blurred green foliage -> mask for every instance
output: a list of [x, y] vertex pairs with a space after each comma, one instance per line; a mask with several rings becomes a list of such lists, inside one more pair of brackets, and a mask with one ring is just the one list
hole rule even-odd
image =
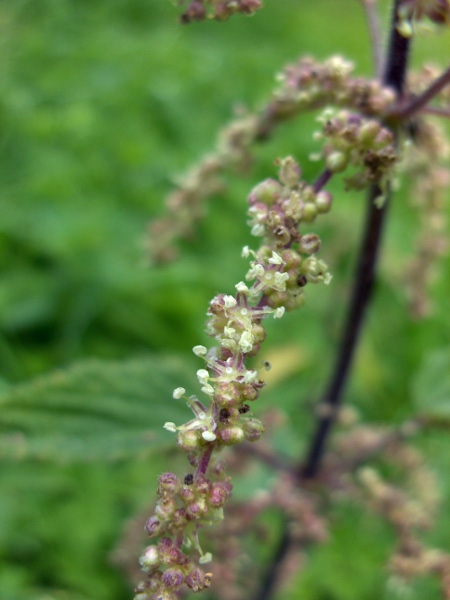
[[[123, 600], [131, 597], [131, 583], [109, 560], [127, 519], [152, 503], [156, 474], [175, 465], [169, 450], [173, 438], [160, 428], [165, 420], [176, 420], [170, 400], [173, 387], [191, 385], [197, 364], [189, 355], [192, 345], [205, 342], [204, 316], [209, 299], [220, 290], [229, 293], [246, 268], [239, 249], [250, 240], [245, 222], [245, 196], [255, 182], [274, 173], [273, 158], [291, 153], [304, 164], [307, 177], [317, 174], [305, 160], [316, 148], [311, 136], [316, 124], [309, 114], [279, 131], [267, 145], [256, 149], [255, 166], [244, 179], [230, 179], [227, 197], [211, 203], [197, 238], [184, 246], [180, 261], [159, 269], [149, 268], [144, 246], [147, 222], [161, 211], [163, 196], [171, 190], [173, 179], [212, 146], [216, 130], [232, 117], [234, 106], [261, 107], [274, 85], [274, 75], [284, 64], [307, 52], [321, 59], [337, 51], [355, 60], [359, 74], [370, 74], [370, 51], [361, 7], [353, 0], [267, 0], [267, 6], [251, 19], [236, 17], [226, 24], [210, 23], [179, 27], [176, 10], [165, 0], [0, 0], [1, 91], [0, 96], [0, 411], [2, 469], [0, 476], [0, 598], [7, 600]], [[450, 262], [442, 259], [432, 291], [435, 311], [419, 323], [410, 318], [400, 280], [403, 265], [412, 252], [417, 218], [412, 213], [403, 187], [392, 209], [377, 292], [347, 398], [371, 421], [396, 422], [410, 415], [416, 403], [426, 403], [427, 382], [446, 371], [450, 328]], [[324, 239], [323, 255], [335, 276], [330, 288], [309, 290], [307, 308], [270, 326], [265, 352], [280, 369], [276, 382], [263, 393], [257, 413], [275, 404], [289, 415], [287, 429], [274, 440], [284, 452], [296, 456], [305, 446], [312, 419], [310, 408], [330, 371], [355, 255], [363, 202], [356, 194], [344, 195], [341, 182], [333, 182], [335, 209], [316, 229]], [[333, 542], [311, 552], [310, 568], [291, 591], [292, 598], [339, 600], [388, 598], [381, 566], [389, 553], [390, 533], [351, 506], [336, 510]], [[450, 498], [449, 446], [444, 434], [431, 434], [420, 440], [441, 480], [445, 508]], [[419, 40], [414, 62], [444, 59], [450, 36], [445, 34]], [[411, 598], [438, 598], [434, 584], [425, 582]], [[442, 546], [450, 537], [448, 519], [433, 536]], [[255, 485], [263, 486], [268, 475], [255, 476]], [[179, 421], [189, 418], [187, 411], [180, 410]], [[365, 533], [355, 540], [354, 527]]]

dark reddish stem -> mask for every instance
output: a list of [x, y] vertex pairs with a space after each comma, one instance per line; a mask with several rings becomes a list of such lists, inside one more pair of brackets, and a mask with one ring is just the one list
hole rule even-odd
[[209, 464], [214, 447], [214, 443], [209, 443], [201, 457], [196, 472], [195, 477], [198, 477], [200, 475], [205, 475]]
[[316, 180], [313, 185], [313, 189], [316, 193], [318, 192], [326, 185], [333, 175], [333, 174], [329, 169], [325, 169]]
[[[321, 411], [305, 461], [301, 468], [301, 473], [304, 478], [311, 479], [317, 475], [326, 449], [326, 445], [339, 408], [342, 402], [344, 389], [347, 382], [369, 302], [372, 294], [377, 261], [389, 202], [387, 197], [381, 207], [374, 201], [383, 195], [378, 184], [373, 184], [368, 194], [366, 220], [349, 308], [334, 369], [331, 378], [321, 401], [322, 406], [327, 409]], [[395, 0], [389, 52], [382, 81], [384, 85], [394, 88], [400, 99], [402, 95], [409, 55], [410, 40], [400, 35], [397, 29], [398, 20], [397, 11], [400, 0]]]
[[[313, 479], [319, 471], [337, 410], [340, 406], [345, 385], [349, 374], [356, 345], [358, 341], [367, 307], [371, 296], [381, 236], [388, 206], [387, 199], [381, 208], [376, 207], [374, 201], [381, 193], [379, 186], [373, 185], [369, 193], [368, 198], [366, 222], [350, 305], [334, 370], [322, 402], [332, 410], [324, 411], [317, 424], [307, 456], [300, 473], [304, 479]], [[397, 30], [400, 0], [396, 0], [394, 4], [389, 46], [382, 83], [395, 89], [400, 100], [401, 99], [408, 62], [410, 40], [402, 37]], [[269, 600], [275, 591], [285, 559], [295, 542], [286, 523], [271, 562], [266, 569], [256, 600]]]
[[421, 94], [415, 98], [407, 105], [401, 106], [393, 111], [393, 116], [394, 116], [403, 120], [409, 118], [422, 109], [443, 89], [450, 84], [450, 67], [439, 77]]

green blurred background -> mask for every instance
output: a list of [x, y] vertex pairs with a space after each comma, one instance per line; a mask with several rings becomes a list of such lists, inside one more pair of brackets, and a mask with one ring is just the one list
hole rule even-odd
[[[169, 402], [172, 388], [186, 383], [199, 364], [189, 356], [192, 345], [208, 342], [203, 331], [207, 302], [218, 292], [230, 293], [246, 269], [239, 250], [251, 241], [245, 223], [245, 197], [253, 184], [275, 174], [273, 159], [291, 153], [303, 164], [306, 177], [315, 178], [318, 165], [305, 163], [309, 154], [318, 149], [311, 135], [317, 125], [309, 114], [279, 130], [269, 144], [255, 149], [255, 167], [243, 178], [229, 178], [227, 195], [212, 202], [195, 240], [184, 244], [181, 258], [172, 265], [150, 268], [145, 251], [146, 224], [161, 212], [164, 197], [172, 188], [174, 179], [213, 145], [216, 131], [230, 118], [236, 106], [261, 107], [274, 87], [276, 72], [305, 52], [321, 59], [337, 52], [356, 61], [358, 74], [371, 74], [370, 50], [361, 6], [353, 0], [267, 0], [267, 6], [252, 18], [235, 17], [225, 24], [203, 23], [180, 27], [176, 10], [167, 0], [1, 0], [0, 5], [0, 150], [0, 325], [0, 385], [5, 394], [49, 372], [93, 359], [109, 361], [149, 360], [162, 356], [180, 366], [180, 380], [175, 369], [168, 369], [159, 394], [151, 393], [153, 373], [148, 374], [150, 420], [156, 430], [173, 417]], [[110, 558], [128, 519], [151, 505], [157, 473], [177, 465], [171, 455], [152, 446], [147, 452], [126, 450], [118, 459], [111, 450], [99, 456], [51, 456], [51, 452], [26, 452], [20, 461], [5, 452], [0, 477], [0, 599], [5, 600], [124, 600], [132, 597], [131, 583]], [[377, 291], [347, 397], [365, 419], [375, 422], [399, 422], [413, 413], [418, 378], [449, 345], [450, 261], [443, 258], [432, 291], [434, 313], [419, 322], [411, 319], [399, 275], [413, 251], [418, 217], [411, 213], [403, 187], [392, 209]], [[342, 181], [331, 184], [336, 198], [333, 212], [312, 228], [324, 238], [322, 255], [334, 275], [332, 286], [308, 290], [308, 303], [302, 313], [286, 316], [279, 325], [270, 324], [263, 355], [274, 363], [273, 383], [264, 393], [254, 412], [261, 414], [275, 404], [289, 416], [287, 428], [274, 439], [281, 449], [295, 457], [304, 447], [313, 421], [310, 407], [330, 371], [352, 271], [364, 202], [357, 194], [343, 195]], [[312, 600], [350, 600], [394, 597], [385, 585], [382, 569], [392, 542], [389, 532], [356, 507], [337, 509], [333, 542], [313, 551], [309, 569], [292, 585], [291, 597]], [[443, 512], [449, 505], [450, 446], [443, 434], [429, 434], [419, 440], [442, 484]], [[419, 39], [413, 62], [418, 65], [428, 58], [444, 65], [450, 42], [448, 33]], [[439, 598], [435, 582], [424, 580], [413, 589], [411, 598]], [[444, 519], [430, 539], [441, 546], [449, 545], [450, 524]], [[264, 471], [254, 475], [255, 486], [264, 488], [270, 475]], [[388, 21], [386, 6], [382, 5], [383, 20]], [[354, 527], [368, 535], [354, 536]]]

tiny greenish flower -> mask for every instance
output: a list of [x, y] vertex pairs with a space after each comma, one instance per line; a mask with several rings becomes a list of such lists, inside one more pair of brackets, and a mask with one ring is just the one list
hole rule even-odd
[[273, 316], [274, 319], [281, 319], [285, 312], [285, 308], [286, 307], [282, 306], [275, 309]]

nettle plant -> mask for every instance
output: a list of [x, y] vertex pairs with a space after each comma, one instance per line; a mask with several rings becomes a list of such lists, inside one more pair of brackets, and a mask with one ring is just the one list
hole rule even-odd
[[[186, 424], [167, 422], [164, 427], [175, 434], [179, 450], [186, 454], [189, 466], [183, 476], [168, 471], [159, 476], [156, 508], [144, 527], [152, 540], [139, 560], [145, 578], [136, 586], [135, 600], [173, 600], [186, 590], [201, 591], [213, 585], [217, 598], [268, 598], [296, 567], [292, 560], [300, 550], [327, 539], [325, 509], [335, 491], [369, 507], [387, 520], [398, 538], [389, 565], [392, 581], [407, 583], [415, 576], [433, 573], [439, 578], [443, 598], [450, 598], [450, 554], [423, 544], [419, 532], [429, 525], [437, 501], [433, 476], [419, 452], [410, 446], [409, 438], [434, 421], [425, 415], [415, 415], [400, 426], [383, 428], [356, 424], [334, 442], [333, 451], [323, 460], [332, 425], [349, 414], [341, 409], [344, 388], [372, 290], [379, 247], [392, 189], [405, 173], [411, 180], [424, 225], [417, 259], [410, 269], [410, 293], [417, 315], [426, 311], [426, 284], [433, 261], [445, 250], [444, 200], [450, 176], [446, 163], [450, 149], [438, 120], [428, 121], [428, 115], [450, 117], [450, 68], [440, 74], [428, 66], [419, 73], [407, 73], [413, 35], [425, 24], [432, 27], [450, 24], [450, 3], [446, 0], [395, 0], [386, 56], [382, 56], [376, 1], [364, 1], [371, 36], [376, 75], [372, 80], [354, 76], [352, 63], [337, 54], [322, 63], [306, 56], [282, 70], [273, 97], [260, 112], [235, 119], [220, 135], [217, 148], [192, 169], [167, 200], [168, 215], [151, 224], [149, 242], [155, 262], [175, 259], [177, 239], [189, 236], [203, 213], [203, 202], [221, 187], [220, 176], [225, 169], [247, 164], [253, 144], [266, 140], [278, 125], [306, 111], [319, 111], [321, 152], [310, 158], [318, 165], [316, 181], [305, 181], [301, 167], [292, 155], [275, 160], [279, 177], [266, 179], [253, 188], [248, 197], [248, 222], [253, 242], [241, 250], [250, 267], [233, 289], [212, 298], [208, 309], [207, 332], [214, 341], [210, 348], [198, 344], [192, 351], [205, 363], [197, 372], [202, 396], [191, 395], [180, 386], [172, 392], [175, 400], [185, 399], [194, 416]], [[329, 284], [332, 276], [320, 255], [321, 239], [307, 228], [332, 207], [332, 196], [325, 186], [336, 175], [343, 176], [346, 189], [367, 190], [367, 216], [352, 294], [335, 367], [317, 411], [317, 427], [308, 445], [308, 455], [296, 464], [287, 464], [276, 455], [247, 444], [245, 453], [258, 454], [279, 472], [274, 487], [239, 506], [229, 503], [233, 486], [221, 451], [227, 447], [257, 442], [264, 433], [264, 423], [250, 414], [250, 406], [258, 399], [264, 384], [258, 371], [249, 367], [249, 360], [259, 354], [266, 335], [265, 322], [303, 307], [309, 284]], [[239, 537], [252, 526], [254, 516], [275, 505], [286, 514], [285, 528], [271, 564], [257, 577], [239, 574]], [[261, 7], [260, 0], [195, 0], [183, 6], [182, 23], [212, 18], [223, 21], [235, 13], [251, 14]], [[366, 462], [375, 456], [405, 475], [393, 484]], [[215, 541], [207, 535], [210, 527], [216, 527]]]

